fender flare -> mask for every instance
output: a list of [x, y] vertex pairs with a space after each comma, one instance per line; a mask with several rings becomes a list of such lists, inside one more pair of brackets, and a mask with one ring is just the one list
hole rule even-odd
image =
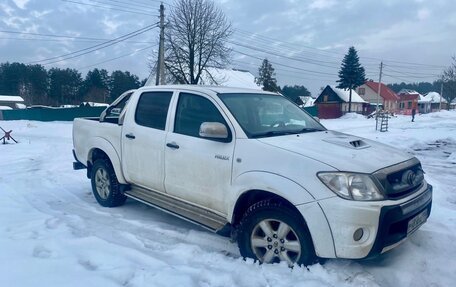
[[227, 218], [231, 221], [233, 217], [234, 209], [239, 198], [246, 193], [253, 190], [259, 190], [269, 192], [281, 197], [288, 201], [294, 206], [315, 201], [314, 197], [300, 184], [286, 177], [274, 173], [263, 171], [252, 171], [241, 174], [232, 181], [233, 192], [231, 193], [232, 197], [228, 199], [229, 205]]
[[122, 184], [127, 184], [122, 171], [120, 158], [117, 152], [114, 147], [110, 142], [105, 139], [101, 137], [94, 137], [89, 140], [88, 144], [88, 148], [87, 161], [93, 164], [92, 159], [92, 154], [95, 149], [99, 149], [103, 151], [108, 157], [111, 162], [118, 180]]

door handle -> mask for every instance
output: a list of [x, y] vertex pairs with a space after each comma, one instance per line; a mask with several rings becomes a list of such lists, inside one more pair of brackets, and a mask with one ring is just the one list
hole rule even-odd
[[128, 134], [125, 135], [125, 136], [130, 139], [135, 139], [135, 138], [134, 134], [130, 133]]
[[175, 144], [177, 143], [171, 142], [173, 143], [167, 143], [166, 146], [173, 149], [179, 149], [179, 145]]

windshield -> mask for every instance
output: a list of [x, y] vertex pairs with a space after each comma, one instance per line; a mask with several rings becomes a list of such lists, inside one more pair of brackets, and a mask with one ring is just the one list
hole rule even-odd
[[279, 95], [265, 94], [219, 94], [219, 96], [228, 108], [249, 138], [274, 136], [290, 134], [294, 134], [327, 130], [311, 116], [285, 97]]

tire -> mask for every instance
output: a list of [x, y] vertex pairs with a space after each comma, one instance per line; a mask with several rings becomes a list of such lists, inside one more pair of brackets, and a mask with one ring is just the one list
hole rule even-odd
[[238, 228], [238, 244], [241, 255], [245, 258], [251, 258], [258, 260], [262, 263], [277, 263], [281, 261], [286, 261], [291, 268], [295, 264], [308, 266], [316, 262], [315, 252], [311, 237], [306, 224], [299, 214], [286, 205], [280, 202], [269, 200], [264, 200], [254, 204], [248, 208], [242, 219]]
[[111, 163], [108, 159], [97, 159], [92, 168], [91, 178], [92, 190], [95, 197], [97, 201], [101, 206], [106, 207], [115, 207], [123, 205], [125, 202], [127, 197], [120, 192], [120, 185], [118, 181]]

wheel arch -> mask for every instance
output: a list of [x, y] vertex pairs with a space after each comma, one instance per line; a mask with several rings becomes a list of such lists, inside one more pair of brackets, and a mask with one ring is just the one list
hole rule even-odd
[[118, 182], [122, 184], [126, 184], [127, 183], [123, 175], [121, 168], [121, 162], [119, 157], [114, 147], [106, 140], [101, 138], [97, 138], [94, 142], [92, 142], [88, 151], [87, 158], [87, 174], [90, 179], [91, 171], [92, 167], [95, 161], [100, 158], [105, 158], [109, 160], [112, 165], [116, 175]]
[[[284, 198], [278, 195], [271, 192], [259, 189], [253, 189], [245, 192], [241, 194], [241, 195], [236, 202], [232, 213], [231, 222], [232, 225], [235, 226], [240, 222], [243, 216], [249, 207], [258, 202], [264, 200], [272, 200], [283, 204], [290, 208], [298, 214], [300, 214], [298, 210], [291, 202]], [[305, 222], [304, 218], [300, 215], [303, 221]]]
[[[248, 172], [236, 178], [233, 183], [233, 187], [238, 190], [232, 193], [234, 197], [231, 200], [231, 207], [228, 211], [228, 219], [235, 231], [241, 219], [248, 208], [255, 203], [262, 200], [270, 198], [281, 202], [295, 211], [307, 228], [311, 237], [317, 256], [324, 258], [335, 258], [335, 253], [332, 234], [325, 214], [319, 204], [309, 191], [299, 184], [285, 177], [276, 174], [264, 172]], [[234, 232], [235, 237], [237, 232]]]

